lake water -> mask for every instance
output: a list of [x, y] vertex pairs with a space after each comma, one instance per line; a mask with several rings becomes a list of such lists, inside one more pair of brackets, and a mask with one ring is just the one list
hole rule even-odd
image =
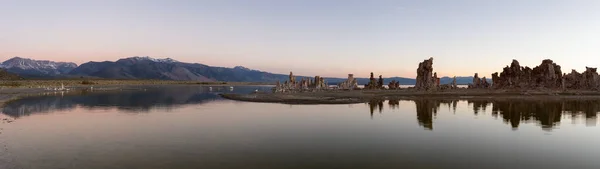
[[3, 119], [0, 123], [0, 168], [47, 169], [124, 169], [143, 168], [147, 169], [208, 168], [392, 168], [557, 168], [600, 169], [600, 130], [597, 115], [600, 110], [600, 100], [570, 101], [549, 100], [541, 101], [520, 101], [416, 100], [374, 100], [368, 103], [341, 105], [295, 105], [241, 102], [221, 99], [216, 93], [233, 92], [246, 93], [256, 90], [268, 90], [268, 87], [237, 87], [231, 92], [228, 87], [188, 87], [156, 87], [138, 91], [72, 93], [51, 93], [10, 102], [2, 110], [4, 118], [15, 119], [10, 123]]

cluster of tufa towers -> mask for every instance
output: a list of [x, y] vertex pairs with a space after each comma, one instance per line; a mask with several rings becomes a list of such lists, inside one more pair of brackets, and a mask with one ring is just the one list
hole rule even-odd
[[[600, 90], [600, 78], [596, 68], [586, 67], [586, 71], [580, 73], [574, 70], [568, 74], [562, 73], [561, 67], [549, 59], [545, 59], [540, 65], [533, 68], [526, 67], [521, 66], [517, 60], [513, 60], [510, 66], [506, 66], [501, 73], [496, 72], [492, 75], [491, 83], [485, 76], [482, 78], [475, 72], [472, 82], [468, 86], [469, 89], [535, 89], [590, 90]], [[330, 87], [321, 76], [317, 76], [310, 78], [306, 77], [298, 81], [291, 71], [290, 73], [289, 80], [282, 83], [278, 82], [273, 92], [285, 92], [308, 91], [336, 89], [349, 90], [360, 89], [357, 81], [352, 74], [348, 74], [348, 78], [344, 81], [339, 83], [336, 87]], [[458, 89], [456, 78], [455, 76], [450, 84], [440, 84], [440, 79], [433, 70], [433, 57], [419, 63], [417, 70], [416, 85], [410, 90], [425, 91], [432, 91], [454, 89]], [[400, 83], [394, 80], [388, 83], [386, 88], [384, 85], [384, 78], [380, 75], [377, 79], [371, 71], [369, 80], [362, 89], [369, 90], [378, 90], [382, 89], [395, 90], [400, 89]]]
[[303, 78], [302, 77], [300, 81], [297, 81], [295, 76], [294, 76], [292, 72], [290, 72], [289, 76], [289, 80], [284, 82], [284, 83], [277, 82], [275, 88], [274, 87], [274, 92], [296, 92], [300, 91], [317, 90], [323, 90], [328, 88], [328, 84], [325, 81], [323, 77], [317, 76], [316, 76], [312, 79], [308, 77]]

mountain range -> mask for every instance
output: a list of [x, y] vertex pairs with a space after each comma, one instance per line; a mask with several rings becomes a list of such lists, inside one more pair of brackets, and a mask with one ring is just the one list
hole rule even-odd
[[[210, 66], [198, 63], [190, 63], [180, 62], [171, 58], [159, 59], [144, 56], [146, 57], [132, 57], [120, 59], [116, 61], [93, 62], [89, 62], [79, 65], [69, 62], [57, 62], [45, 60], [36, 60], [19, 57], [12, 58], [0, 63], [0, 68], [4, 69], [8, 72], [13, 73], [25, 78], [71, 78], [88, 77], [114, 79], [150, 79], [173, 80], [215, 81], [246, 82], [274, 82], [278, 81], [282, 82], [288, 80], [288, 74], [279, 74], [250, 69], [242, 66], [238, 66], [231, 68]], [[411, 78], [397, 77], [384, 78], [384, 83], [386, 84], [393, 80], [401, 82], [399, 84], [411, 85], [415, 84], [416, 80]], [[472, 81], [472, 77], [457, 77], [457, 84], [467, 84]], [[330, 84], [336, 84], [346, 80], [346, 78], [324, 78]], [[441, 84], [451, 83], [453, 78], [443, 77], [440, 80]], [[359, 84], [366, 84], [370, 80], [367, 78], [356, 78]], [[307, 76], [297, 76], [297, 78], [302, 78]]]
[[69, 62], [56, 62], [45, 60], [36, 60], [25, 58], [18, 57], [14, 57], [5, 61], [0, 64], [0, 68], [2, 68], [9, 72], [15, 73], [21, 76], [26, 77], [37, 77], [41, 78], [46, 77], [55, 77], [65, 75], [69, 73], [69, 72], [77, 67], [77, 64]]

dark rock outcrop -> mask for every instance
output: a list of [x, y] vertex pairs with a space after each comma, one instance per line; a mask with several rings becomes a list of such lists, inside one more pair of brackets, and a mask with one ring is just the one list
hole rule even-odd
[[478, 77], [478, 73], [475, 73], [474, 77], [473, 78], [473, 83], [469, 84], [468, 87], [469, 88], [489, 88], [490, 86], [490, 85], [487, 81], [486, 77], [480, 78]]
[[540, 65], [535, 67], [532, 69], [528, 67], [522, 67], [517, 60], [513, 60], [510, 66], [506, 66], [500, 74], [496, 73], [492, 74], [493, 88], [497, 89], [508, 88], [532, 89], [535, 88], [561, 88], [562, 80], [562, 74], [560, 66], [555, 63], [549, 59], [547, 59], [542, 61]]
[[383, 80], [380, 75], [380, 79], [378, 79], [382, 82], [381, 83], [377, 80], [374, 77], [374, 76], [373, 72], [371, 72], [368, 84], [365, 85], [364, 89], [381, 89], [383, 85]]
[[388, 89], [393, 90], [400, 89], [400, 85], [398, 81], [392, 80], [394, 81], [391, 81], [388, 85]]
[[383, 86], [384, 82], [382, 81], [384, 81], [381, 74], [380, 76], [379, 74], [379, 78], [377, 84], [377, 88], [381, 89], [385, 88]]
[[428, 60], [424, 60], [423, 62], [419, 63], [419, 66], [417, 70], [417, 75], [415, 89], [420, 90], [435, 90], [439, 86], [437, 77], [433, 76], [434, 75], [433, 68], [433, 58], [429, 58]]
[[586, 71], [582, 72], [584, 73], [579, 73], [573, 69], [571, 73], [565, 74], [562, 79], [563, 89], [581, 89], [596, 90], [600, 89], [600, 78], [598, 77], [597, 68], [594, 68], [586, 67]]
[[433, 77], [435, 84], [434, 86], [437, 88], [439, 88], [440, 84], [440, 77], [439, 79], [436, 72], [434, 72], [434, 76]]

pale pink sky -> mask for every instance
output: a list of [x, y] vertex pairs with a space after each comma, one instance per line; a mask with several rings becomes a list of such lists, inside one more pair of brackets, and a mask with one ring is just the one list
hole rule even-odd
[[292, 71], [299, 75], [345, 77], [349, 72], [364, 78], [371, 72], [388, 77], [393, 76], [414, 77], [418, 62], [434, 56], [434, 69], [441, 76], [471, 76], [476, 72], [488, 77], [494, 72], [499, 71], [515, 57], [522, 65], [533, 66], [538, 65], [542, 59], [550, 58], [562, 66], [563, 73], [573, 69], [584, 70], [585, 66], [600, 67], [600, 9], [600, 1], [586, 0], [575, 1], [543, 0], [518, 1], [514, 0], [492, 2], [473, 0], [445, 1], [396, 1], [380, 0], [376, 1], [342, 0], [319, 1], [315, 0], [293, 1], [262, 0], [250, 1], [235, 0], [209, 1], [110, 0], [98, 1], [59, 0], [55, 1], [31, 0], [6, 0], [0, 6], [0, 61], [16, 56], [47, 60], [75, 62], [79, 64], [89, 61], [113, 61], [121, 58], [134, 56], [169, 57], [180, 61], [201, 63], [214, 66], [232, 67], [239, 65], [254, 69], [284, 74]]

